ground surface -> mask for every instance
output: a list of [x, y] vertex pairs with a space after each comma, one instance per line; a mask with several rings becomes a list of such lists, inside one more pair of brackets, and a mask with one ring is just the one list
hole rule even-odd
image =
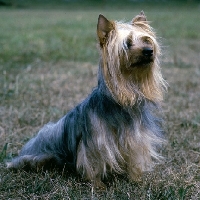
[[[41, 10], [35, 9], [0, 9], [0, 89], [0, 184], [0, 199], [121, 199], [164, 199], [168, 200], [183, 199], [200, 199], [200, 85], [200, 18], [198, 6], [186, 6], [166, 8], [162, 7], [148, 7], [148, 11], [139, 6], [120, 11], [118, 10], [109, 11], [105, 9], [70, 11], [66, 9]], [[82, 181], [80, 177], [60, 172], [50, 172], [28, 173], [23, 171], [17, 172], [11, 172], [5, 168], [5, 162], [13, 157], [27, 140], [33, 136], [47, 122], [57, 120], [75, 105], [86, 97], [91, 90], [96, 84], [96, 75], [98, 63], [98, 52], [96, 46], [96, 24], [99, 12], [112, 19], [120, 19], [130, 20], [143, 9], [160, 37], [163, 51], [162, 62], [163, 75], [169, 84], [168, 92], [165, 96], [163, 111], [165, 121], [164, 128], [167, 133], [168, 143], [162, 152], [166, 159], [164, 163], [156, 167], [153, 172], [144, 174], [140, 183], [132, 183], [122, 177], [115, 177], [107, 183], [108, 187], [106, 192], [96, 192], [90, 183]]]

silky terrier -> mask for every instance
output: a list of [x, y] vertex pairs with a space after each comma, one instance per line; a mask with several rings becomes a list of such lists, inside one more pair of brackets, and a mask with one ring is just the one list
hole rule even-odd
[[163, 157], [158, 154], [158, 148], [163, 144], [163, 131], [161, 127], [162, 122], [158, 114], [166, 85], [161, 73], [159, 62], [160, 48], [153, 30], [149, 24], [143, 11], [129, 23], [108, 20], [103, 15], [99, 15], [97, 27], [97, 32], [100, 56], [98, 75], [98, 82], [97, 86], [85, 100], [69, 112], [56, 123], [49, 123], [42, 128], [37, 135], [25, 144], [18, 156], [6, 165], [13, 169], [27, 168], [34, 169], [40, 169], [44, 167], [53, 166], [69, 169], [74, 169], [77, 173], [82, 175], [86, 180], [90, 180], [97, 187], [103, 185], [102, 180], [111, 173], [120, 174], [126, 174], [131, 180], [138, 180], [142, 172], [151, 170], [155, 163]]

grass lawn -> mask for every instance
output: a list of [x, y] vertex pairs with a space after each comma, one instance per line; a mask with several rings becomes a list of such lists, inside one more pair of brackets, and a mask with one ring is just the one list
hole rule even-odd
[[[162, 6], [137, 6], [124, 9], [103, 9], [99, 8], [78, 10], [60, 8], [50, 9], [0, 9], [0, 136], [0, 199], [52, 199], [116, 199], [175, 200], [200, 199], [200, 23], [199, 6], [166, 7]], [[164, 125], [168, 142], [162, 151], [165, 161], [151, 172], [144, 173], [141, 181], [137, 183], [131, 182], [123, 177], [114, 176], [107, 183], [107, 192], [95, 191], [91, 184], [84, 181], [78, 176], [55, 171], [49, 171], [36, 173], [23, 171], [13, 172], [5, 168], [5, 162], [15, 156], [28, 139], [34, 136], [45, 123], [57, 120], [78, 103], [83, 100], [96, 84], [96, 78], [98, 63], [98, 51], [96, 47], [96, 26], [99, 12], [111, 19], [118, 20], [130, 20], [142, 10], [146, 12], [147, 17], [152, 23], [162, 44], [163, 53], [162, 58], [162, 67], [163, 75], [169, 84], [163, 105]]]

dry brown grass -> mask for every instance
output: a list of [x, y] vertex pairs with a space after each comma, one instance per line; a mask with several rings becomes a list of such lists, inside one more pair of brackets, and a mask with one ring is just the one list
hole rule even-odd
[[[170, 86], [164, 105], [165, 127], [169, 141], [167, 147], [162, 151], [167, 160], [161, 165], [156, 168], [154, 172], [145, 174], [142, 181], [138, 184], [129, 182], [121, 177], [115, 177], [108, 185], [108, 189], [107, 193], [98, 193], [94, 192], [92, 186], [88, 183], [83, 182], [80, 178], [72, 175], [67, 176], [60, 173], [54, 172], [38, 173], [40, 174], [23, 172], [14, 173], [7, 170], [2, 163], [0, 182], [1, 180], [0, 192], [0, 197], [22, 199], [58, 199], [67, 198], [71, 199], [80, 197], [87, 198], [118, 199], [124, 199], [133, 198], [135, 194], [140, 199], [198, 199], [200, 188], [199, 166], [200, 162], [200, 141], [199, 137], [200, 131], [199, 97], [200, 85], [200, 70], [197, 62], [194, 66], [184, 61], [187, 58], [179, 59], [180, 65], [174, 66], [173, 59], [169, 57], [165, 62], [165, 66], [163, 72]], [[4, 95], [4, 101], [6, 106], [1, 106], [1, 137], [0, 146], [4, 146], [8, 142], [7, 153], [7, 157], [12, 154], [16, 154], [26, 140], [32, 137], [42, 125], [50, 120], [56, 120], [84, 98], [96, 83], [96, 75], [97, 67], [89, 63], [77, 63], [69, 62], [48, 63], [36, 62], [29, 66], [14, 78], [12, 75], [7, 74], [7, 82], [10, 93], [7, 91]], [[190, 55], [187, 60], [191, 60]], [[12, 98], [8, 97], [12, 94]]]
[[[165, 200], [196, 200], [200, 199], [200, 93], [200, 46], [198, 33], [196, 32], [191, 36], [171, 37], [172, 29], [165, 33], [169, 37], [164, 42], [165, 46], [168, 46], [163, 54], [163, 74], [169, 85], [168, 93], [166, 93], [163, 109], [165, 121], [164, 127], [167, 134], [168, 144], [163, 148], [162, 153], [166, 159], [164, 163], [156, 167], [154, 171], [144, 174], [140, 183], [131, 183], [126, 178], [115, 176], [106, 182], [108, 187], [106, 192], [101, 192], [95, 191], [91, 184], [72, 174], [65, 174], [61, 172], [54, 171], [37, 173], [33, 172], [28, 173], [23, 171], [13, 172], [6, 169], [5, 162], [15, 155], [25, 142], [35, 134], [47, 122], [57, 120], [75, 105], [85, 98], [87, 95], [96, 84], [96, 78], [97, 66], [89, 62], [70, 62], [63, 59], [50, 59], [45, 61], [41, 59], [37, 59], [35, 53], [27, 63], [24, 68], [17, 68], [22, 60], [18, 63], [12, 58], [10, 63], [5, 60], [4, 63], [0, 58], [0, 67], [1, 71], [0, 78], [0, 85], [2, 89], [0, 93], [0, 161], [0, 199], [94, 199], [126, 199]], [[165, 25], [160, 24], [160, 30], [166, 30]], [[3, 69], [6, 65], [11, 67], [7, 70]], [[186, 19], [179, 13], [180, 19]], [[95, 45], [91, 45], [93, 50], [88, 53], [94, 50]], [[174, 31], [179, 32], [179, 27]], [[174, 21], [166, 23], [176, 23]], [[93, 62], [95, 58], [91, 58]], [[187, 29], [189, 34], [190, 29]]]

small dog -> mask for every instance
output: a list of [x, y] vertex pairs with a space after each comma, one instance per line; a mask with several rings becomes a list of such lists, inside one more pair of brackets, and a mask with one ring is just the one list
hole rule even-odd
[[165, 82], [161, 75], [158, 58], [160, 53], [160, 49], [155, 34], [146, 19], [143, 11], [129, 23], [123, 23], [106, 19], [103, 15], [99, 15], [97, 27], [97, 34], [99, 43], [100, 55], [100, 61], [98, 75], [98, 85], [86, 99], [63, 117], [56, 123], [50, 123], [46, 125], [39, 131], [38, 135], [30, 140], [22, 149], [18, 157], [14, 158], [7, 166], [12, 169], [29, 168], [39, 169], [53, 165], [63, 168], [74, 169], [86, 179], [92, 181], [97, 188], [103, 185], [102, 180], [109, 174], [113, 172], [119, 174], [127, 174], [130, 179], [137, 180], [143, 171], [151, 170], [156, 160], [160, 160], [161, 156], [157, 152], [157, 147], [163, 143], [163, 132], [161, 128], [161, 120], [156, 115], [160, 103], [163, 97], [163, 92], [166, 86]]

